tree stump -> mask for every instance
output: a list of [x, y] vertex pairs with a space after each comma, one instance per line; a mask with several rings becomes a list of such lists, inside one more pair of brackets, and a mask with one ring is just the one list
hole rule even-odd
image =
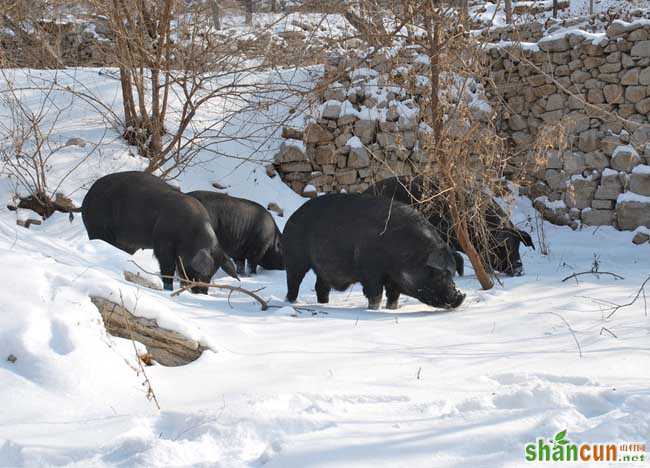
[[96, 296], [90, 296], [91, 301], [98, 309], [103, 319], [106, 330], [110, 335], [137, 341], [143, 344], [155, 361], [165, 366], [179, 366], [187, 364], [197, 359], [207, 347], [202, 346], [199, 342], [186, 337], [178, 332], [160, 327], [155, 320], [136, 316], [121, 305], [107, 299]]

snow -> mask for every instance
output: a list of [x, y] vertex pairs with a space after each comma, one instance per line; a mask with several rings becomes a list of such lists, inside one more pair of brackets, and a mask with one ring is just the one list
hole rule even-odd
[[618, 175], [619, 173], [619, 172], [613, 169], [609, 168], [604, 168], [602, 174], [603, 177], [610, 176]]
[[364, 146], [360, 139], [356, 136], [352, 136], [345, 144], [351, 148], [363, 148]]
[[[648, 380], [650, 323], [641, 302], [620, 310], [609, 319], [606, 302], [628, 303], [647, 275], [647, 250], [630, 244], [630, 234], [607, 227], [572, 230], [543, 223], [549, 255], [521, 247], [525, 276], [501, 279], [490, 291], [482, 291], [469, 265], [457, 284], [467, 295], [464, 305], [452, 312], [436, 310], [403, 296], [400, 310], [368, 311], [359, 284], [344, 292], [332, 292], [329, 305], [317, 305], [312, 272], [304, 279], [296, 309], [284, 302], [285, 272], [273, 271], [242, 279], [242, 286], [259, 291], [274, 306], [264, 313], [249, 297], [212, 292], [208, 297], [184, 293], [172, 298], [167, 292], [144, 289], [122, 280], [123, 270], [137, 271], [131, 260], [152, 271], [158, 268], [150, 250], [130, 256], [102, 242], [88, 240], [80, 217], [57, 213], [43, 223], [28, 230], [16, 225], [18, 214], [4, 208], [16, 183], [0, 174], [0, 400], [0, 466], [264, 466], [268, 467], [341, 466], [523, 466], [523, 444], [567, 428], [571, 441], [625, 442], [650, 440]], [[105, 334], [100, 315], [87, 296], [93, 293], [114, 294], [138, 312], [208, 343], [212, 349], [187, 366], [168, 368], [157, 365], [145, 369], [161, 407], [160, 411], [146, 399], [131, 342]], [[273, 216], [282, 230], [289, 215], [305, 201], [276, 178], [267, 178], [263, 165], [281, 145], [277, 132], [258, 135], [265, 144], [251, 156], [250, 144], [236, 139], [219, 144], [219, 152], [240, 155], [240, 159], [217, 157], [206, 151], [176, 180], [183, 190], [208, 189], [216, 179], [231, 193], [266, 205], [273, 200], [284, 209], [285, 218]], [[56, 97], [65, 111], [57, 138], [82, 137], [91, 144], [104, 143], [60, 185], [79, 204], [91, 182], [104, 173], [143, 167], [144, 162], [130, 150], [96, 110], [57, 93]], [[120, 109], [118, 81], [96, 71], [77, 69], [56, 76], [64, 86], [79, 82]], [[244, 124], [268, 129], [269, 113], [279, 121], [288, 115], [290, 102], [230, 121], [227, 133]], [[52, 162], [53, 183], [58, 184], [75, 158], [83, 157], [89, 148], [70, 147]], [[538, 242], [531, 202], [520, 197], [513, 220]], [[588, 275], [562, 282], [570, 273], [590, 270], [596, 253], [601, 270], [620, 273], [625, 279]], [[222, 109], [217, 105], [199, 110], [197, 125], [209, 124]], [[37, 106], [42, 96], [27, 90], [23, 102]], [[33, 71], [32, 76], [51, 81], [56, 71]], [[219, 282], [239, 284], [219, 272]], [[284, 78], [304, 76], [291, 69]], [[12, 353], [17, 359], [14, 364], [5, 359]]]
[[615, 159], [620, 156], [630, 154], [638, 156], [638, 154], [635, 149], [632, 145], [618, 145], [614, 150], [612, 154], [612, 158]]
[[617, 196], [617, 204], [627, 202], [650, 203], [650, 197], [632, 192], [631, 191], [627, 191]]
[[637, 174], [643, 174], [645, 175], [650, 174], [650, 166], [641, 164], [636, 166], [632, 169], [632, 173]]
[[547, 196], [543, 196], [535, 198], [534, 202], [538, 202], [543, 204], [547, 208], [553, 210], [558, 210], [567, 209], [566, 203], [562, 200], [558, 200], [554, 201], [549, 200]]

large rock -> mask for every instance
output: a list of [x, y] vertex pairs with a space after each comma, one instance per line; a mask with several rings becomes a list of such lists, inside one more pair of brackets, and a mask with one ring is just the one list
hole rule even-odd
[[642, 70], [639, 75], [639, 84], [644, 85], [650, 85], [650, 67], [647, 67]]
[[605, 169], [601, 175], [600, 183], [595, 194], [595, 199], [606, 200], [616, 200], [623, 191], [623, 185], [619, 173], [610, 169]]
[[357, 171], [354, 169], [346, 169], [337, 171], [336, 176], [335, 176], [338, 183], [342, 185], [347, 185], [354, 184], [357, 180]]
[[622, 76], [620, 80], [620, 84], [624, 86], [635, 85], [639, 85], [639, 80], [640, 72], [639, 68], [635, 68], [625, 71]]
[[559, 34], [554, 36], [548, 36], [542, 39], [538, 43], [538, 45], [541, 50], [545, 52], [562, 52], [570, 50], [570, 45], [567, 37], [563, 34]]
[[303, 135], [303, 139], [304, 143], [311, 144], [320, 144], [329, 142], [334, 140], [334, 135], [328, 130], [324, 128], [317, 123], [313, 122], [308, 124], [304, 131]]
[[610, 225], [613, 223], [615, 214], [614, 210], [607, 210], [587, 208], [582, 210], [581, 215], [583, 224], [594, 226]]
[[321, 165], [336, 164], [337, 158], [336, 149], [334, 145], [330, 143], [330, 144], [316, 146], [315, 151], [315, 159], [316, 163]]
[[619, 196], [617, 201], [616, 212], [617, 222], [619, 229], [626, 230], [633, 230], [640, 226], [650, 227], [650, 197], [645, 197], [627, 192]]
[[364, 168], [370, 166], [370, 159], [368, 153], [366, 149], [363, 145], [358, 137], [353, 137], [347, 142], [347, 146], [351, 147], [348, 157], [348, 167], [353, 168]]
[[363, 144], [367, 145], [373, 142], [376, 133], [377, 125], [377, 120], [367, 120], [363, 119], [355, 122], [354, 127], [353, 133], [360, 139]]
[[623, 146], [618, 146], [614, 151], [612, 155], [611, 166], [614, 169], [620, 171], [629, 172], [637, 165], [641, 163], [641, 159], [635, 149], [630, 145], [625, 145]]
[[641, 125], [635, 130], [630, 139], [630, 142], [634, 145], [640, 146], [644, 145], [650, 141], [650, 125]]
[[334, 100], [327, 100], [322, 106], [322, 117], [325, 119], [335, 120], [339, 118], [341, 110], [341, 102]]
[[647, 91], [645, 86], [627, 86], [625, 90], [625, 99], [629, 102], [634, 104], [644, 99], [647, 95]]
[[595, 129], [591, 129], [580, 133], [579, 137], [578, 146], [580, 150], [586, 153], [597, 150], [599, 145], [598, 136], [598, 131]]
[[630, 178], [630, 190], [635, 193], [646, 196], [650, 196], [650, 166], [646, 165], [637, 165], [632, 171]]
[[305, 147], [301, 141], [293, 140], [284, 140], [280, 146], [280, 151], [276, 154], [275, 158], [275, 162], [279, 164], [286, 163], [301, 161], [306, 161], [307, 159], [305, 151]]
[[574, 208], [583, 209], [591, 206], [591, 202], [597, 187], [597, 182], [590, 179], [577, 176], [575, 176], [571, 179], [564, 197], [566, 205], [570, 208]]
[[636, 43], [632, 48], [630, 53], [632, 57], [650, 57], [650, 41], [646, 40], [644, 41], [640, 41]]
[[624, 95], [623, 86], [616, 84], [609, 84], [603, 87], [603, 92], [604, 96], [607, 103], [613, 104], [624, 103]]

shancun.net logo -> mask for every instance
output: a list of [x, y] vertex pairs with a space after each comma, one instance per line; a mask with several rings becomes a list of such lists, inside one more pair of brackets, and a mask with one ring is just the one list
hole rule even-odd
[[524, 449], [525, 461], [536, 462], [562, 461], [569, 462], [641, 462], [646, 461], [646, 445], [641, 443], [597, 444], [588, 443], [576, 444], [566, 439], [567, 430], [559, 431], [552, 439], [539, 438], [533, 443], [527, 444]]

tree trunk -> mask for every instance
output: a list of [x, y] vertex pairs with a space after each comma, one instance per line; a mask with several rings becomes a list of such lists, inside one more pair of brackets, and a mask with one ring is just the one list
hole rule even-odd
[[91, 301], [98, 309], [103, 319], [106, 330], [111, 335], [140, 342], [146, 346], [148, 352], [156, 362], [165, 366], [178, 366], [187, 364], [199, 358], [206, 348], [196, 341], [186, 337], [175, 331], [160, 327], [155, 320], [133, 315], [130, 311], [119, 304], [104, 298], [96, 296], [90, 296]]
[[558, 0], [553, 0], [553, 18], [557, 18], [558, 8]]
[[505, 0], [505, 5], [506, 23], [508, 24], [512, 24], [513, 20], [512, 16], [513, 16], [512, 0]]
[[245, 9], [246, 13], [245, 18], [245, 24], [248, 26], [252, 26], [253, 22], [252, 23], [253, 13], [253, 0], [245, 0]]
[[482, 259], [471, 242], [466, 219], [461, 212], [464, 206], [458, 206], [459, 194], [454, 177], [451, 172], [452, 162], [448, 161], [446, 152], [438, 150], [442, 142], [443, 118], [439, 108], [439, 99], [438, 95], [440, 83], [439, 59], [441, 47], [440, 30], [440, 24], [433, 18], [425, 18], [429, 40], [429, 48], [431, 92], [430, 119], [431, 117], [434, 139], [434, 146], [431, 156], [440, 155], [438, 163], [441, 173], [440, 181], [442, 182], [441, 190], [450, 190], [446, 197], [449, 205], [453, 226], [462, 249], [468, 256], [483, 289], [489, 289], [493, 288], [493, 282], [484, 265]]
[[210, 4], [212, 13], [212, 19], [216, 30], [221, 30], [221, 14], [219, 5], [218, 0], [210, 0]]

